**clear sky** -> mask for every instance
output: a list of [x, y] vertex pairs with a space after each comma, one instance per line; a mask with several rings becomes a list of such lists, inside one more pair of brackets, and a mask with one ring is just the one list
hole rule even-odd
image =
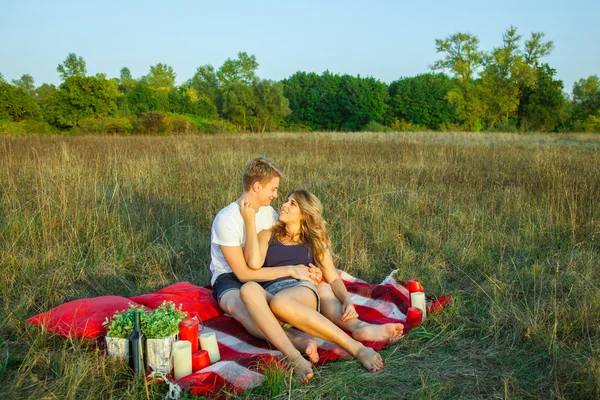
[[395, 0], [346, 1], [224, 0], [204, 1], [106, 0], [101, 2], [80, 0], [0, 0], [0, 71], [9, 82], [27, 72], [34, 77], [36, 85], [60, 82], [56, 67], [71, 51], [84, 58], [89, 75], [101, 72], [117, 78], [121, 68], [127, 66], [136, 78], [148, 73], [150, 66], [160, 62], [173, 66], [179, 84], [190, 78], [200, 65], [211, 64], [218, 68], [227, 58], [235, 58], [240, 50], [255, 55], [260, 65], [258, 75], [262, 78], [280, 80], [300, 71], [321, 73], [326, 70], [336, 73], [374, 77], [388, 83], [399, 78], [429, 72], [429, 66], [440, 57], [435, 51], [435, 40], [460, 31], [476, 34], [484, 51], [500, 45], [503, 32], [511, 25], [516, 25], [525, 39], [533, 32], [542, 31], [555, 45], [552, 55], [543, 60], [557, 70], [557, 77], [564, 81], [565, 91], [570, 93], [574, 82], [594, 74], [600, 75], [600, 28], [597, 19], [600, 14], [600, 0], [507, 0], [503, 1], [473, 0], [461, 1], [433, 0], [420, 2]]

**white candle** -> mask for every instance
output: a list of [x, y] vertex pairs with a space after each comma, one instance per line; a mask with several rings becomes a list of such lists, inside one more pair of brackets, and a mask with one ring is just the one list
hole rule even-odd
[[200, 345], [202, 350], [208, 351], [211, 363], [211, 364], [216, 362], [220, 360], [220, 354], [217, 341], [215, 332], [209, 332], [211, 333], [200, 334]]
[[177, 380], [191, 374], [192, 372], [192, 360], [191, 343], [186, 340], [181, 341], [176, 341], [173, 346], [174, 366], [174, 376], [176, 380]]

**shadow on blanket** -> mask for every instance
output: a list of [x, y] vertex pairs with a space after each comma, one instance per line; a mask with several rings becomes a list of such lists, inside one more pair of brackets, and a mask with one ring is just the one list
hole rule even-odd
[[[266, 342], [250, 335], [239, 323], [223, 313], [215, 302], [209, 289], [180, 281], [157, 292], [129, 298], [114, 296], [102, 296], [97, 298], [76, 300], [61, 305], [47, 312], [31, 317], [28, 321], [65, 337], [87, 338], [92, 339], [105, 335], [107, 329], [101, 324], [105, 319], [110, 317], [116, 312], [127, 308], [128, 304], [143, 305], [151, 309], [155, 308], [165, 300], [172, 301], [176, 304], [181, 304], [184, 311], [197, 312], [204, 322], [205, 328], [204, 332], [216, 332], [221, 356], [220, 361], [178, 381], [179, 385], [193, 394], [213, 396], [224, 391], [238, 394], [246, 390], [260, 385], [265, 379], [260, 366], [277, 361], [282, 354]], [[378, 324], [393, 322], [405, 323], [405, 333], [415, 325], [406, 324], [406, 313], [410, 303], [408, 291], [404, 283], [395, 281], [392, 273], [380, 284], [369, 284], [342, 271], [338, 271], [350, 294], [360, 318], [365, 321]], [[319, 365], [349, 355], [338, 346], [328, 341], [317, 339], [320, 358]], [[446, 295], [436, 298], [428, 297], [427, 307], [431, 311], [442, 308], [453, 301], [450, 295]], [[364, 344], [377, 350], [387, 346], [390, 342], [365, 342]]]

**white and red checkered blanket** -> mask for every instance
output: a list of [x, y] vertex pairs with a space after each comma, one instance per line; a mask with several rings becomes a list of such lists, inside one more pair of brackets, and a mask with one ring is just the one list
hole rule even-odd
[[[283, 355], [267, 343], [250, 335], [239, 323], [227, 315], [222, 315], [204, 322], [204, 332], [216, 332], [221, 356], [220, 361], [178, 381], [179, 385], [193, 394], [200, 394], [211, 397], [223, 394], [238, 394], [261, 384], [265, 378], [261, 368], [278, 360]], [[365, 321], [378, 324], [393, 322], [405, 323], [407, 310], [410, 305], [410, 298], [408, 290], [403, 283], [398, 283], [391, 274], [380, 284], [369, 284], [342, 271], [338, 271], [350, 294], [360, 318]], [[350, 356], [341, 348], [330, 342], [317, 338], [319, 357], [319, 365], [330, 361]], [[428, 297], [427, 306], [430, 311], [435, 311], [452, 301], [451, 295], [436, 297]], [[390, 344], [389, 342], [364, 342], [365, 345], [378, 350]], [[405, 333], [414, 326], [405, 324]]]

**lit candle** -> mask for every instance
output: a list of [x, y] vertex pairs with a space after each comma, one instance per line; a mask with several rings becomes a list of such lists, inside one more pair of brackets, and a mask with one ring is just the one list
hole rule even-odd
[[220, 354], [216, 337], [216, 333], [211, 332], [209, 333], [205, 333], [200, 336], [200, 343], [201, 349], [206, 350], [209, 354], [211, 363], [214, 363], [220, 360]]
[[200, 351], [193, 352], [192, 355], [192, 372], [195, 372], [208, 366], [211, 364], [210, 359], [209, 353], [205, 350], [198, 350]]
[[179, 332], [180, 332], [179, 339], [182, 340], [188, 340], [191, 344], [191, 349], [192, 353], [198, 351], [198, 335], [199, 321], [197, 315], [187, 317], [180, 323]]
[[180, 341], [175, 342], [173, 346], [174, 360], [174, 376], [176, 380], [177, 380], [191, 374], [192, 372], [192, 362], [191, 343], [188, 341]]

